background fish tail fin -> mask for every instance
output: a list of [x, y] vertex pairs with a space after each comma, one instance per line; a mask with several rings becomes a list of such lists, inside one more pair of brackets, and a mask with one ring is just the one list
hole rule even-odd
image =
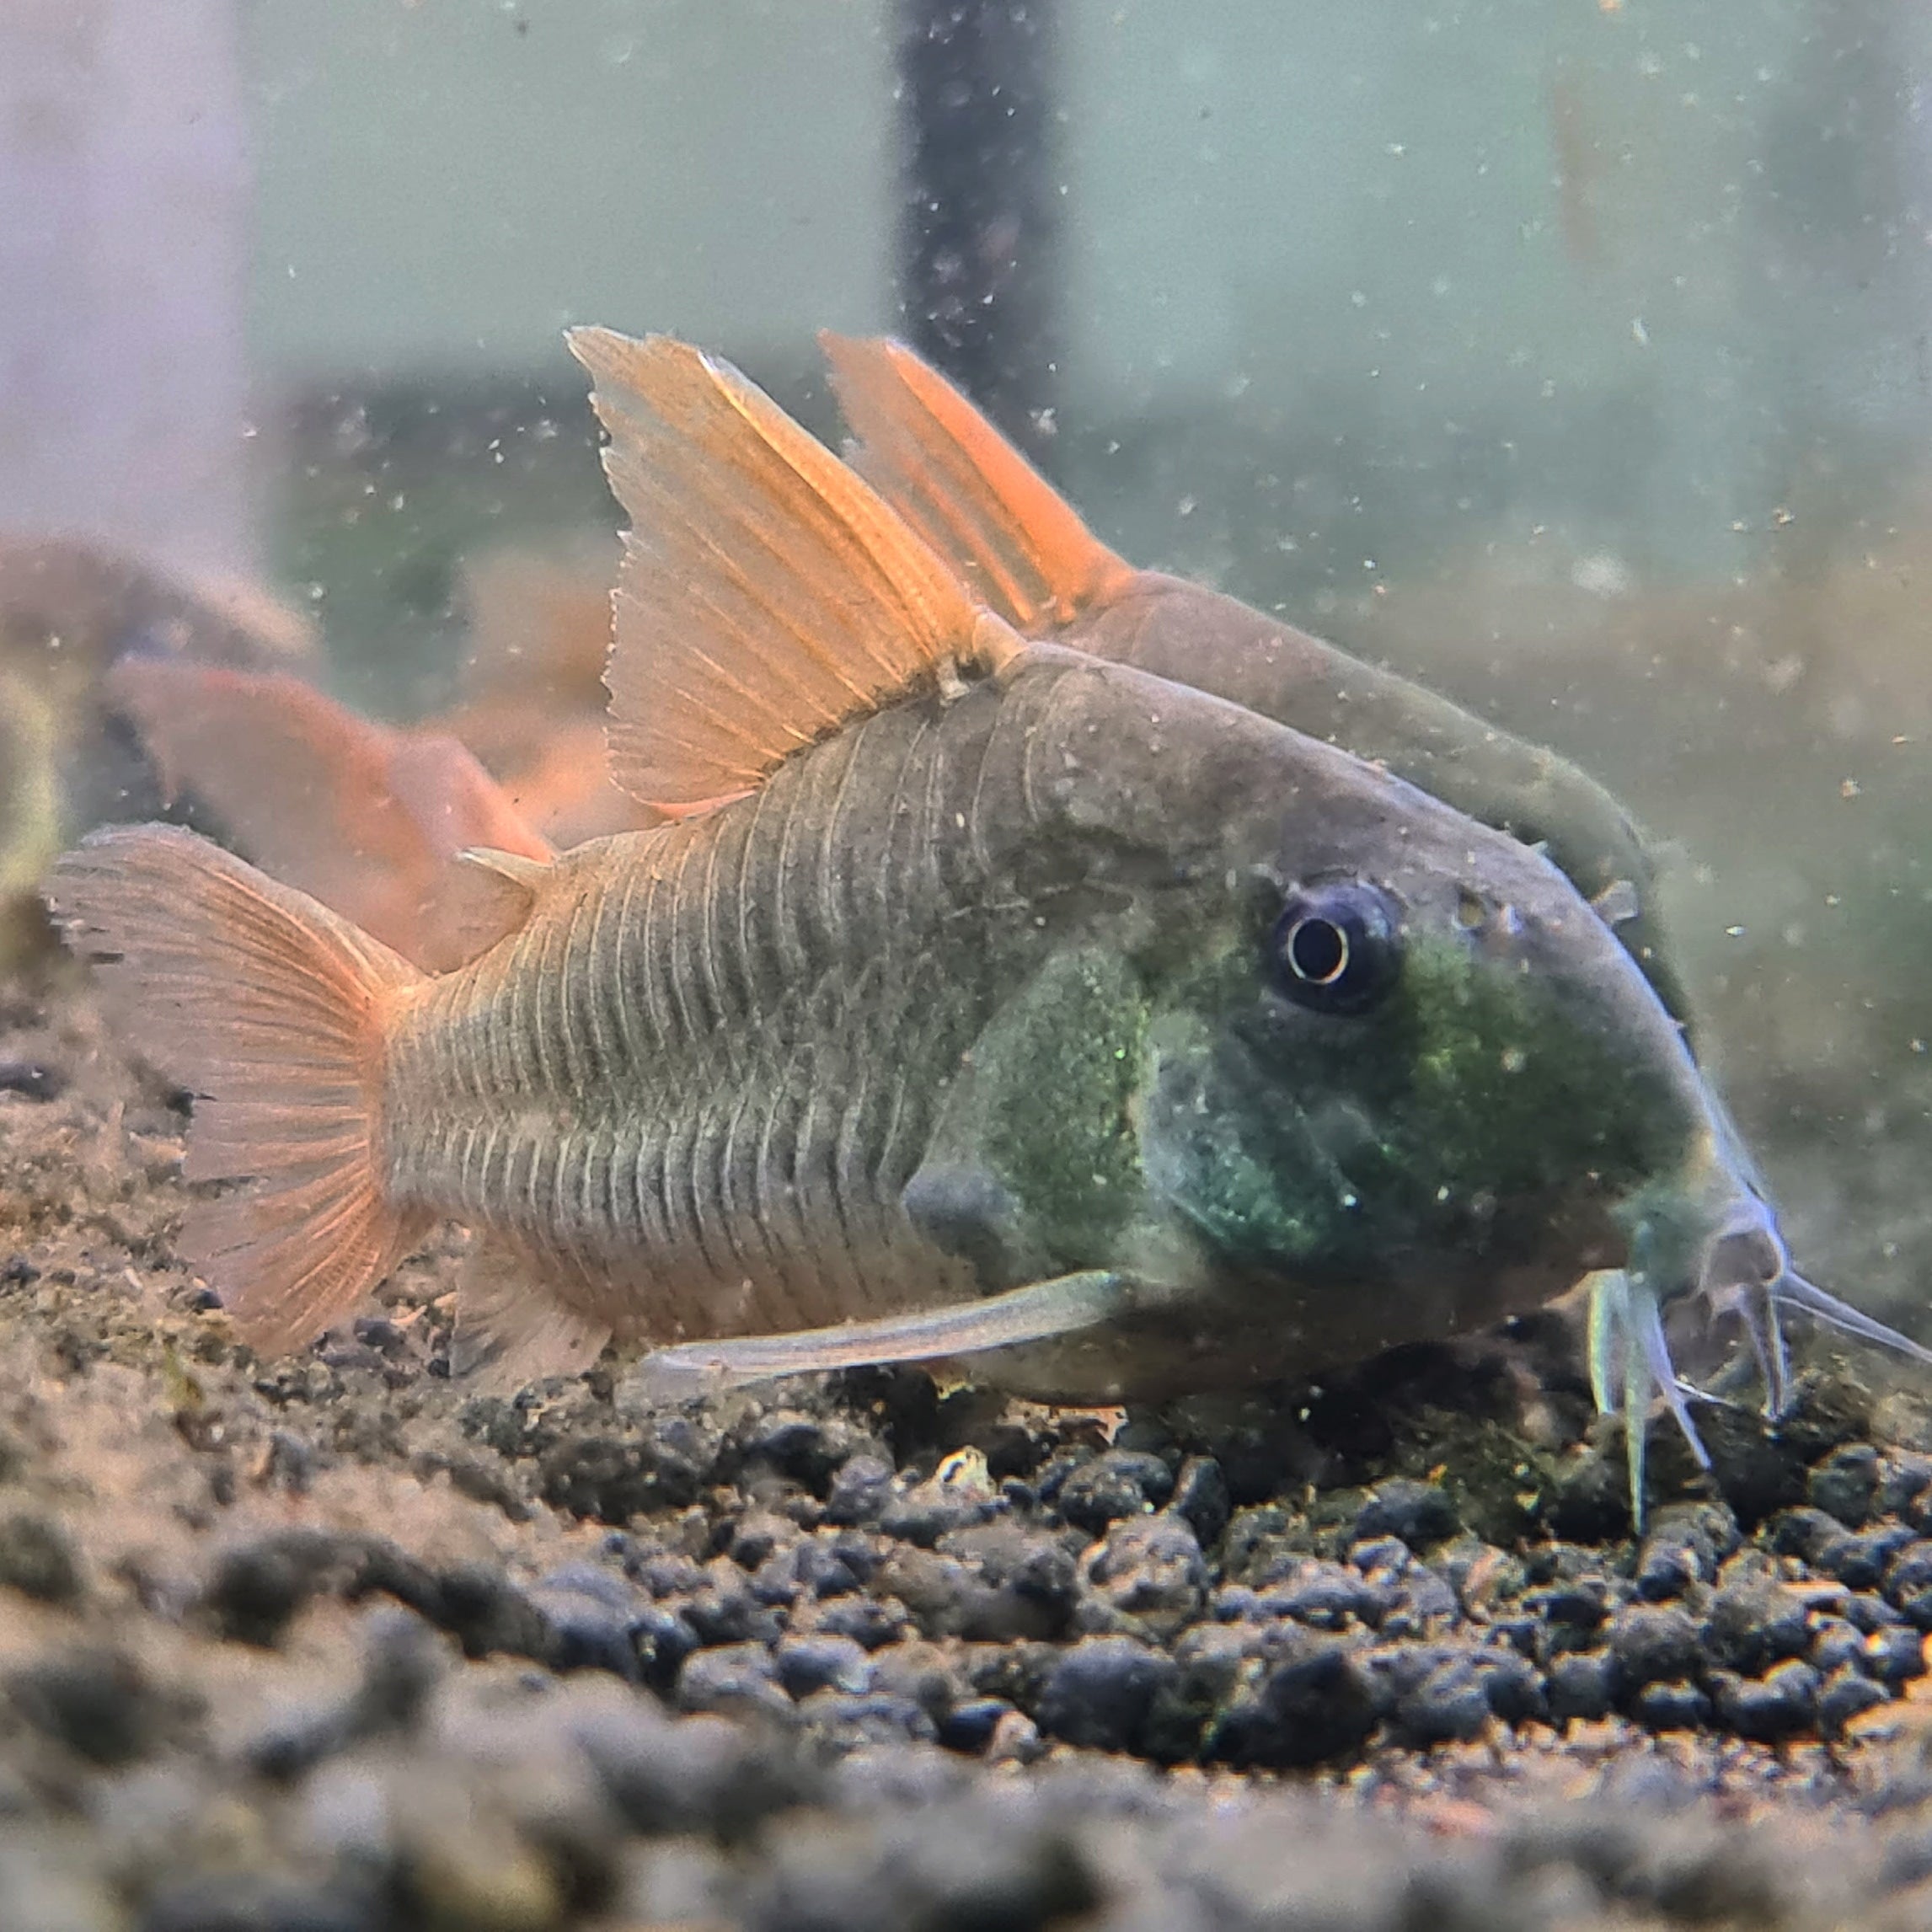
[[826, 332], [820, 336], [842, 408], [857, 442], [848, 460], [963, 578], [976, 596], [1024, 634], [1036, 635], [1119, 595], [1137, 573], [1094, 537], [1070, 506], [965, 395], [905, 345], [888, 339], [855, 340]]
[[421, 1237], [428, 1218], [398, 1211], [387, 1201], [377, 1163], [384, 1027], [391, 996], [419, 977], [404, 960], [311, 900], [191, 832], [151, 825], [99, 832], [56, 864], [48, 897], [76, 952], [95, 963], [105, 998], [143, 1055], [196, 1096], [186, 1178], [239, 1184], [192, 1202], [183, 1232], [183, 1255], [222, 1295], [246, 1341], [271, 1354], [300, 1346], [344, 1314]]
[[294, 676], [178, 661], [135, 659], [116, 666], [107, 681], [111, 700], [134, 723], [171, 799], [185, 795], [213, 816], [222, 833], [277, 878], [297, 886], [427, 970], [450, 970], [521, 923], [523, 910], [454, 862], [465, 847], [486, 844], [540, 858], [549, 849], [472, 754], [447, 734], [393, 729], [361, 716]]
[[666, 337], [634, 340], [603, 329], [576, 329], [569, 345], [593, 377], [593, 405], [610, 438], [604, 461], [613, 491], [631, 520], [614, 604], [609, 741], [613, 777], [637, 800], [676, 815], [695, 812], [756, 789], [784, 760], [957, 665], [993, 665], [1021, 647], [1009, 629], [971, 599], [960, 579], [874, 490], [730, 366]]

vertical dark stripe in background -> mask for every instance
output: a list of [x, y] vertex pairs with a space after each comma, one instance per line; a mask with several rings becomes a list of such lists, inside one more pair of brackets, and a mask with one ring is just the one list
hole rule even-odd
[[1057, 350], [1055, 321], [1058, 207], [1055, 108], [1055, 0], [898, 0], [901, 128], [906, 158], [900, 251], [901, 293], [906, 335], [928, 358], [963, 387], [1010, 436], [1050, 468], [1052, 400]]

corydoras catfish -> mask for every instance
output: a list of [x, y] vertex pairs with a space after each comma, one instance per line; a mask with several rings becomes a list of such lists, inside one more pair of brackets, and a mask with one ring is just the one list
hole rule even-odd
[[1026, 636], [1068, 645], [1203, 688], [1378, 763], [1484, 823], [1546, 847], [1552, 859], [1611, 922], [1672, 1014], [1688, 1022], [1688, 1002], [1660, 927], [1652, 860], [1642, 837], [1613, 795], [1574, 763], [1480, 720], [1437, 693], [1223, 593], [1165, 573], [1136, 568], [1100, 543], [1071, 507], [965, 396], [902, 343], [844, 337], [822, 337], [854, 442], [848, 458], [961, 575], [975, 595]]
[[53, 902], [146, 1052], [198, 1095], [187, 1175], [229, 1186], [193, 1201], [182, 1247], [260, 1348], [292, 1347], [340, 1317], [443, 1215], [473, 1225], [484, 1262], [460, 1294], [456, 1367], [525, 1376], [580, 1369], [611, 1339], [655, 1345], [657, 1387], [723, 1383], [856, 1362], [963, 1358], [985, 1379], [1040, 1397], [1099, 1401], [1255, 1382], [1480, 1326], [1610, 1269], [1597, 1355], [1643, 1409], [1654, 1380], [1679, 1408], [1661, 1311], [1694, 1291], [1739, 1299], [1776, 1362], [1775, 1303], [1806, 1291], [1670, 1015], [1602, 920], [1544, 856], [1355, 757], [1206, 692], [1014, 634], [879, 498], [731, 368], [674, 342], [580, 330], [616, 492], [630, 516], [609, 672], [613, 775], [671, 822], [538, 861], [483, 854], [529, 902], [518, 929], [462, 970], [430, 978], [319, 905], [190, 834], [158, 827], [100, 833], [60, 864]]

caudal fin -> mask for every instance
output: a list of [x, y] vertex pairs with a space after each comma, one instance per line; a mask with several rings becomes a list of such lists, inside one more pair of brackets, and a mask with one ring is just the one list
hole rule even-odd
[[1068, 503], [964, 395], [905, 345], [888, 339], [860, 340], [826, 333], [820, 339], [832, 367], [834, 388], [855, 441], [848, 460], [964, 579], [975, 597], [1025, 634], [1035, 635], [1117, 596], [1135, 576], [1133, 568], [1095, 538]]
[[110, 1009], [144, 1057], [196, 1096], [186, 1178], [229, 1185], [195, 1197], [184, 1225], [183, 1255], [223, 1298], [246, 1341], [267, 1354], [298, 1347], [346, 1312], [423, 1234], [427, 1218], [388, 1206], [376, 1163], [385, 1014], [393, 995], [420, 977], [404, 960], [304, 895], [273, 880], [210, 842], [176, 828], [147, 826], [99, 832], [56, 864], [47, 897], [74, 950], [95, 965]]

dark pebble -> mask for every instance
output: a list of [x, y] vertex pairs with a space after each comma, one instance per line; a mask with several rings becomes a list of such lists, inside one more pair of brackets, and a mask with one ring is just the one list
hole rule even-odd
[[1399, 1637], [1425, 1635], [1438, 1628], [1460, 1621], [1461, 1602], [1448, 1579], [1426, 1565], [1413, 1563], [1404, 1571], [1382, 1613], [1380, 1629], [1385, 1635]]
[[543, 1500], [578, 1516], [622, 1526], [637, 1515], [690, 1506], [711, 1481], [720, 1445], [716, 1432], [682, 1416], [646, 1416], [632, 1433], [616, 1435], [589, 1432], [569, 1434], [544, 1451], [538, 1464]]
[[1719, 1590], [1710, 1602], [1703, 1628], [1703, 1643], [1710, 1662], [1720, 1667], [1753, 1675], [1778, 1659], [1801, 1656], [1810, 1645], [1810, 1632], [1806, 1606], [1797, 1596], [1766, 1580], [1754, 1580], [1729, 1585]]
[[799, 1720], [820, 1738], [828, 1740], [837, 1752], [905, 1743], [932, 1743], [938, 1740], [938, 1728], [930, 1713], [914, 1699], [881, 1692], [853, 1694], [829, 1688], [813, 1694], [799, 1707]]
[[554, 1638], [548, 1618], [499, 1570], [479, 1562], [453, 1565], [438, 1578], [438, 1622], [457, 1636], [468, 1656], [477, 1657], [499, 1654], [543, 1658], [548, 1655]]
[[850, 1637], [822, 1633], [782, 1639], [773, 1651], [779, 1680], [789, 1695], [799, 1700], [828, 1688], [850, 1694], [860, 1694], [870, 1689], [875, 1670], [867, 1650]]
[[622, 1579], [591, 1570], [591, 1576], [616, 1586], [616, 1594], [579, 1576], [546, 1579], [528, 1589], [525, 1598], [549, 1624], [549, 1638], [544, 1647], [545, 1660], [556, 1671], [602, 1670], [633, 1683], [640, 1680], [640, 1664], [633, 1637], [633, 1623], [642, 1605]]
[[1652, 1683], [1689, 1678], [1696, 1673], [1700, 1665], [1700, 1635], [1698, 1622], [1676, 1606], [1634, 1606], [1619, 1613], [1609, 1621], [1608, 1640], [1622, 1687], [1630, 1693]]
[[[1711, 1479], [1742, 1526], [1753, 1528], [1779, 1510], [1802, 1501], [1810, 1453], [1782, 1430], [1774, 1434], [1758, 1415], [1719, 1405], [1699, 1406], [1696, 1421], [1712, 1461]], [[1672, 1437], [1665, 1437], [1662, 1446], [1675, 1447]]]
[[1887, 1571], [1892, 1558], [1913, 1539], [1911, 1529], [1899, 1523], [1855, 1533], [1843, 1533], [1829, 1541], [1820, 1553], [1815, 1567], [1854, 1590], [1863, 1591], [1877, 1587]]
[[760, 1600], [746, 1577], [725, 1557], [707, 1566], [706, 1583], [680, 1603], [679, 1612], [705, 1647], [755, 1642], [768, 1644], [776, 1640], [782, 1624], [774, 1608]]
[[1880, 1596], [1871, 1592], [1859, 1592], [1852, 1595], [1842, 1606], [1844, 1618], [1866, 1635], [1878, 1630], [1897, 1627], [1904, 1622], [1899, 1614]]
[[974, 1756], [984, 1751], [999, 1723], [1015, 1707], [1003, 1699], [982, 1697], [969, 1699], [952, 1707], [938, 1724], [939, 1742], [950, 1749]]
[[1915, 1519], [1932, 1491], [1932, 1457], [1894, 1449], [1881, 1462], [1879, 1486], [1871, 1503], [1874, 1514], [1907, 1517], [1923, 1533], [1924, 1525]]
[[1158, 1690], [1179, 1674], [1173, 1657], [1128, 1637], [1083, 1638], [1063, 1651], [1048, 1675], [1034, 1715], [1042, 1732], [1077, 1746], [1115, 1752], [1133, 1749]]
[[1180, 1470], [1167, 1507], [1191, 1524], [1202, 1549], [1212, 1549], [1228, 1525], [1232, 1507], [1228, 1485], [1219, 1463], [1210, 1457], [1195, 1456], [1185, 1459]]
[[35, 1512], [21, 1512], [0, 1523], [0, 1585], [38, 1600], [55, 1603], [72, 1603], [81, 1592], [81, 1575], [78, 1560], [65, 1528], [55, 1519]]
[[1629, 1533], [1630, 1523], [1628, 1478], [1621, 1453], [1613, 1456], [1594, 1448], [1560, 1464], [1544, 1506], [1544, 1518], [1550, 1531], [1557, 1537], [1587, 1543], [1610, 1542]]
[[1528, 1592], [1523, 1600], [1525, 1608], [1546, 1623], [1561, 1625], [1584, 1634], [1594, 1633], [1609, 1617], [1612, 1606], [1608, 1586], [1600, 1576], [1553, 1584]]
[[1864, 1712], [1889, 1700], [1884, 1688], [1849, 1666], [1828, 1676], [1819, 1691], [1817, 1707], [1818, 1727], [1828, 1737], [1841, 1733], [1847, 1724]]
[[937, 1476], [891, 1493], [877, 1519], [880, 1533], [929, 1549], [947, 1534], [981, 1523], [1006, 1506], [972, 1484], [948, 1482]]
[[137, 1761], [158, 1747], [163, 1726], [163, 1703], [131, 1657], [113, 1650], [76, 1650], [35, 1661], [8, 1678], [7, 1688], [16, 1711], [33, 1728], [98, 1765], [117, 1766]]
[[1905, 1545], [1895, 1556], [1882, 1581], [1884, 1597], [1918, 1630], [1932, 1632], [1932, 1541], [1916, 1540]]
[[1766, 1548], [1780, 1556], [1795, 1556], [1813, 1564], [1829, 1543], [1844, 1534], [1844, 1525], [1835, 1517], [1806, 1504], [1801, 1509], [1782, 1509], [1764, 1526], [1763, 1542]]
[[1199, 1615], [1206, 1599], [1207, 1568], [1194, 1528], [1189, 1522], [1169, 1511], [1158, 1515], [1132, 1517], [1113, 1523], [1084, 1565], [1084, 1582], [1104, 1614], [1128, 1618], [1169, 1635]]
[[875, 1523], [895, 1497], [895, 1472], [890, 1462], [875, 1453], [857, 1453], [844, 1462], [832, 1476], [826, 1501], [826, 1521], [836, 1525], [855, 1526]]
[[1875, 1630], [1864, 1640], [1864, 1670], [1881, 1684], [1896, 1687], [1927, 1675], [1924, 1640], [1916, 1627], [1901, 1624]]
[[1460, 1518], [1449, 1494], [1438, 1485], [1397, 1477], [1382, 1483], [1373, 1490], [1357, 1514], [1353, 1532], [1357, 1543], [1395, 1536], [1412, 1549], [1454, 1536], [1461, 1527]]
[[285, 1627], [342, 1562], [343, 1550], [326, 1532], [302, 1530], [269, 1535], [230, 1550], [219, 1561], [204, 1599], [226, 1638], [260, 1646], [270, 1646], [278, 1641]]
[[1552, 1721], [1560, 1722], [1571, 1719], [1593, 1721], [1605, 1716], [1611, 1709], [1617, 1680], [1615, 1662], [1605, 1651], [1572, 1651], [1553, 1659], [1547, 1672], [1549, 1712]]
[[1737, 1524], [1727, 1507], [1712, 1504], [1673, 1505], [1656, 1512], [1640, 1550], [1635, 1579], [1640, 1595], [1652, 1602], [1678, 1598], [1693, 1586], [1714, 1582], [1719, 1563], [1736, 1549], [1740, 1540]]
[[1547, 1719], [1550, 1712], [1543, 1676], [1527, 1658], [1509, 1649], [1495, 1648], [1479, 1653], [1476, 1659], [1482, 1688], [1491, 1713], [1501, 1721], [1512, 1725]]
[[1828, 1674], [1845, 1665], [1862, 1668], [1866, 1655], [1865, 1637], [1854, 1626], [1843, 1619], [1828, 1617], [1820, 1619], [1814, 1627], [1806, 1661], [1822, 1674]]
[[760, 1747], [747, 1728], [713, 1715], [698, 1715], [667, 1722], [647, 1700], [640, 1700], [634, 1711], [604, 1711], [576, 1727], [575, 1737], [609, 1798], [632, 1829], [645, 1836], [703, 1831], [735, 1838], [768, 1817], [813, 1794], [815, 1782], [805, 1766], [785, 1752]]
[[1724, 1725], [1741, 1737], [1755, 1742], [1774, 1742], [1811, 1728], [1816, 1719], [1819, 1687], [1818, 1673], [1807, 1664], [1789, 1660], [1774, 1667], [1762, 1680], [1741, 1679], [1727, 1672], [1713, 1673], [1717, 1712]]
[[1354, 1651], [1344, 1640], [1310, 1636], [1271, 1667], [1252, 1691], [1230, 1705], [1209, 1742], [1210, 1754], [1239, 1767], [1297, 1768], [1352, 1755], [1366, 1742], [1378, 1721], [1375, 1689]]
[[860, 1441], [842, 1419], [828, 1419], [791, 1410], [770, 1410], [744, 1429], [736, 1438], [737, 1451], [745, 1459], [762, 1461], [824, 1498], [836, 1473], [859, 1449]]
[[1491, 1715], [1491, 1708], [1485, 1684], [1472, 1656], [1463, 1654], [1446, 1658], [1399, 1698], [1392, 1715], [1392, 1731], [1398, 1741], [1419, 1747], [1449, 1742], [1467, 1742], [1482, 1734]]
[[1778, 1424], [1778, 1438], [1808, 1463], [1817, 1463], [1842, 1444], [1870, 1439], [1872, 1397], [1865, 1389], [1840, 1373], [1828, 1372], [1806, 1374], [1801, 1378], [1792, 1410]]
[[1699, 1729], [1708, 1721], [1711, 1708], [1710, 1699], [1695, 1683], [1682, 1681], [1646, 1682], [1630, 1700], [1630, 1715], [1639, 1722], [1653, 1731]]
[[392, 1320], [383, 1317], [361, 1317], [352, 1323], [352, 1331], [357, 1340], [388, 1359], [401, 1359], [409, 1354], [409, 1346], [407, 1333]]
[[838, 1598], [820, 1608], [814, 1621], [817, 1630], [827, 1634], [849, 1636], [870, 1651], [899, 1640], [908, 1627], [908, 1614], [903, 1604], [869, 1596], [848, 1596]]
[[[1260, 1615], [1290, 1617], [1316, 1629], [1342, 1630], [1354, 1621], [1372, 1629], [1378, 1625], [1393, 1603], [1393, 1592], [1367, 1581], [1353, 1567], [1314, 1559], [1298, 1559], [1291, 1572], [1259, 1593], [1250, 1592], [1248, 1600]], [[1233, 1598], [1233, 1592], [1219, 1592], [1219, 1596]]]
[[1067, 1520], [1097, 1536], [1113, 1521], [1144, 1513], [1164, 1505], [1175, 1491], [1175, 1474], [1159, 1457], [1143, 1451], [1109, 1449], [1073, 1471], [1060, 1485], [1055, 1501]]
[[45, 1103], [56, 1099], [66, 1090], [69, 1078], [65, 1070], [36, 1060], [0, 1060], [0, 1092], [12, 1093], [30, 1100]]
[[797, 1530], [789, 1522], [768, 1510], [754, 1509], [730, 1527], [724, 1551], [732, 1563], [748, 1573], [756, 1573], [797, 1539]]
[[792, 1572], [800, 1587], [822, 1600], [857, 1592], [875, 1566], [873, 1553], [864, 1538], [849, 1533], [838, 1533], [828, 1542], [822, 1537], [801, 1542], [792, 1552]]
[[679, 1708], [688, 1712], [739, 1712], [759, 1710], [785, 1718], [791, 1715], [792, 1705], [779, 1681], [778, 1667], [771, 1651], [762, 1643], [747, 1642], [694, 1652], [686, 1660], [677, 1680], [676, 1699]]
[[641, 1607], [630, 1621], [629, 1634], [640, 1681], [659, 1692], [667, 1691], [673, 1684], [686, 1658], [698, 1647], [698, 1638], [688, 1623], [672, 1608], [656, 1604]]
[[1881, 1478], [1877, 1451], [1868, 1443], [1856, 1443], [1836, 1449], [1809, 1472], [1806, 1486], [1807, 1501], [1812, 1507], [1828, 1513], [1848, 1528], [1860, 1528], [1870, 1517]]
[[1410, 1565], [1411, 1553], [1409, 1545], [1401, 1539], [1390, 1533], [1364, 1539], [1358, 1538], [1350, 1545], [1349, 1562], [1363, 1575], [1381, 1574], [1390, 1581], [1404, 1574]]

